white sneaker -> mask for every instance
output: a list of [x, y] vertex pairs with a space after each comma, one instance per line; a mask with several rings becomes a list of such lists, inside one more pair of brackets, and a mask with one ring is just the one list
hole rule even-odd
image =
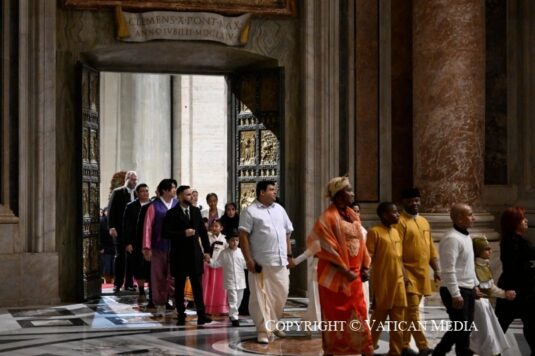
[[267, 344], [269, 343], [269, 339], [268, 338], [267, 333], [258, 333], [257, 338], [257, 342], [261, 344]]

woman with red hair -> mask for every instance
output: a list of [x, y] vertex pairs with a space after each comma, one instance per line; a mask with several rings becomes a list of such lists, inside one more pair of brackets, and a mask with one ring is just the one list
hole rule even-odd
[[523, 323], [524, 336], [531, 350], [531, 354], [535, 353], [535, 246], [525, 237], [528, 227], [528, 221], [525, 215], [525, 210], [518, 207], [510, 207], [503, 212], [501, 220], [502, 239], [500, 245], [501, 251], [500, 256], [503, 267], [503, 272], [498, 281], [498, 287], [507, 290], [516, 290], [516, 296], [515, 300], [497, 299], [496, 313], [504, 334], [514, 319], [520, 318]]

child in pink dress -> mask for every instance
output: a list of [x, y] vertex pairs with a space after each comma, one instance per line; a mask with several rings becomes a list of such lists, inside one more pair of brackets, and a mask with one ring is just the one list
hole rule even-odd
[[[221, 314], [226, 314], [230, 311], [227, 302], [227, 294], [223, 282], [224, 281], [223, 270], [221, 267], [215, 268], [205, 264], [203, 278], [203, 295], [206, 313], [214, 315]], [[221, 232], [223, 227], [220, 220], [215, 220], [212, 225], [209, 237], [211, 248], [210, 254], [212, 259], [217, 260], [219, 255], [228, 245], [224, 236]]]

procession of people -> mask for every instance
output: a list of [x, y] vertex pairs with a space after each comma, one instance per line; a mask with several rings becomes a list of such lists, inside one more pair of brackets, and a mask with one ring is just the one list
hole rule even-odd
[[[306, 239], [306, 250], [299, 256], [295, 256], [291, 239], [294, 227], [284, 207], [278, 202], [276, 182], [265, 180], [257, 183], [255, 200], [238, 213], [236, 202], [225, 203], [225, 210], [219, 209], [217, 193], [209, 193], [206, 198], [207, 208], [202, 211], [197, 207], [198, 192], [187, 185], [179, 185], [174, 179], [163, 179], [157, 187], [156, 196], [149, 198], [149, 188], [145, 183], [137, 184], [137, 172], [126, 172], [125, 185], [113, 191], [107, 208], [108, 216], [101, 223], [101, 241], [108, 246], [114, 246], [114, 293], [134, 291], [136, 279], [139, 294], [145, 297], [148, 282], [147, 307], [154, 307], [160, 316], [175, 308], [178, 318], [177, 325], [185, 325], [188, 320], [186, 308], [194, 306], [198, 326], [211, 323], [213, 316], [228, 315], [231, 327], [240, 327], [240, 304], [245, 303], [256, 330], [256, 342], [267, 345], [277, 338], [287, 337], [287, 330], [272, 327], [281, 320], [289, 292], [291, 269], [307, 260], [309, 305], [303, 319], [311, 323], [333, 323], [341, 328], [321, 329], [324, 355], [373, 354], [386, 323], [398, 323], [406, 328], [390, 328], [388, 355], [445, 355], [454, 348], [457, 355], [498, 355], [510, 347], [504, 335], [514, 319], [521, 319], [529, 347], [535, 351], [535, 248], [525, 236], [528, 227], [525, 211], [517, 206], [506, 209], [501, 218], [502, 237], [500, 255], [504, 271], [495, 284], [489, 265], [491, 247], [484, 236], [469, 234], [475, 220], [472, 207], [462, 202], [455, 203], [450, 210], [452, 228], [442, 235], [437, 252], [428, 220], [420, 214], [421, 192], [412, 186], [402, 191], [401, 209], [393, 202], [380, 202], [377, 206], [378, 224], [366, 230], [360, 218], [360, 208], [348, 176], [334, 177], [325, 187], [329, 204], [317, 219]], [[420, 325], [420, 308], [423, 298], [432, 295], [432, 283], [440, 284], [439, 294], [451, 322], [463, 322], [466, 328], [446, 330], [438, 345], [430, 345], [423, 329], [409, 326]], [[106, 279], [110, 280], [112, 272], [108, 247], [102, 249]], [[498, 297], [495, 310], [488, 297]], [[360, 324], [358, 329], [346, 326]]]

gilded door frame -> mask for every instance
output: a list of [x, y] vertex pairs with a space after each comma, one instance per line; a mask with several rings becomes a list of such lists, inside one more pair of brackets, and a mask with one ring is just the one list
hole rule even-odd
[[80, 102], [79, 107], [80, 113], [78, 125], [78, 135], [81, 146], [78, 154], [80, 171], [79, 192], [81, 197], [78, 209], [79, 225], [79, 234], [77, 238], [81, 240], [79, 247], [82, 258], [80, 272], [83, 281], [81, 294], [84, 300], [98, 298], [101, 294], [100, 255], [99, 251], [100, 211], [100, 141], [99, 92], [100, 72], [85, 65], [79, 64]]
[[278, 196], [282, 202], [284, 197], [284, 69], [279, 67], [237, 73], [230, 75], [227, 81], [229, 89], [229, 148], [228, 157], [231, 158], [229, 186], [230, 196], [237, 205], [239, 212], [256, 198], [255, 190], [257, 182], [264, 180], [274, 180], [278, 186]]

